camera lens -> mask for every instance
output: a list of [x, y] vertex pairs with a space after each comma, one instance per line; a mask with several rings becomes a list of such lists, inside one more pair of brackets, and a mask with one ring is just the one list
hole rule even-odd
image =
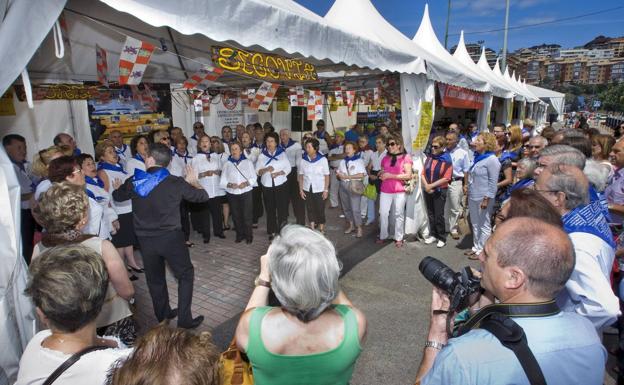
[[433, 284], [433, 285], [450, 294], [454, 292], [453, 291], [457, 282], [454, 271], [442, 262], [432, 257], [428, 256], [423, 259], [419, 265], [419, 269], [425, 278]]

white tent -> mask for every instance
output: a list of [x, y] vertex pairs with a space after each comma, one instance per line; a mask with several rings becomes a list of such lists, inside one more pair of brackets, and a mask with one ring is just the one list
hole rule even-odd
[[537, 97], [551, 105], [555, 112], [559, 115], [560, 120], [564, 112], [565, 94], [546, 89], [528, 84], [525, 87]]

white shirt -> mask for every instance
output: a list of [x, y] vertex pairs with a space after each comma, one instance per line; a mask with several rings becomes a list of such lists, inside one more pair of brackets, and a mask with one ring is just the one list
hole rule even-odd
[[185, 177], [186, 173], [186, 166], [191, 164], [192, 157], [187, 149], [187, 151], [185, 154], [181, 155], [176, 151], [173, 152], [172, 159], [169, 165], [168, 169], [172, 175], [181, 177]]
[[[337, 155], [343, 154], [344, 150], [344, 146], [343, 145], [339, 145], [339, 146], [332, 149], [328, 151], [328, 156]], [[329, 161], [329, 163], [330, 167], [335, 168], [339, 167], [341, 160], [331, 160], [333, 161]]]
[[247, 159], [251, 161], [254, 165], [254, 168], [257, 161], [258, 157], [262, 150], [258, 147], [253, 146], [246, 149], [244, 149], [244, 153]]
[[127, 172], [128, 176], [134, 176], [135, 170], [137, 169], [141, 169], [142, 171], [146, 171], [144, 162], [132, 157], [127, 160], [124, 169]]
[[362, 150], [358, 153], [360, 153], [361, 159], [365, 167], [369, 167], [368, 166], [371, 161], [373, 153], [373, 151], [369, 149], [365, 150]]
[[123, 144], [121, 148], [115, 147], [114, 146], [114, 150], [118, 156], [119, 160], [119, 162], [125, 168], [128, 159], [132, 158], [131, 148], [127, 144]]
[[40, 196], [44, 193], [52, 186], [52, 182], [48, 179], [43, 179], [37, 186], [35, 190], [35, 194], [34, 196], [35, 200], [39, 200]]
[[[24, 169], [20, 168], [17, 164], [13, 163], [18, 182], [20, 184], [20, 188], [21, 194], [26, 194], [33, 193], [35, 189], [34, 184], [36, 178], [32, 174], [31, 170], [31, 166], [29, 162], [24, 162], [23, 165]], [[30, 200], [21, 200], [21, 209], [30, 209]]]
[[[257, 175], [253, 163], [248, 159], [244, 159], [237, 165], [231, 161], [228, 160], [224, 165], [220, 180], [220, 185], [227, 193], [239, 195], [252, 190], [253, 187], [257, 185]], [[226, 187], [228, 183], [240, 184], [247, 181], [250, 185], [242, 189], [235, 188], [235, 189]]]
[[[291, 170], [291, 166], [289, 161], [285, 152], [281, 152], [275, 159], [271, 159], [261, 152], [256, 163], [256, 172], [262, 169], [272, 166], [274, 171], [270, 172], [265, 172], [261, 177], [260, 183], [265, 187], [275, 187], [281, 185], [287, 181], [287, 176]], [[280, 175], [273, 179], [271, 173], [275, 173], [283, 171], [284, 175]], [[274, 156], [278, 150], [277, 150], [272, 155]], [[269, 153], [267, 149], [267, 153]]]
[[229, 144], [235, 141], [236, 140], [232, 139], [228, 142], [227, 142], [223, 139], [221, 139], [223, 143], [224, 153], [227, 154], [228, 157], [230, 154]]
[[194, 133], [192, 136], [188, 138], [188, 146], [187, 148], [191, 156], [195, 156], [197, 154], [198, 148], [198, 139], [199, 139]]
[[[345, 159], [341, 160], [337, 171], [345, 175], [350, 176], [358, 174], [366, 174], [366, 169], [363, 162], [361, 158], [349, 161], [347, 169], [347, 162]], [[363, 179], [364, 177], [360, 178]]]
[[[119, 347], [99, 350], [85, 354], [59, 377], [55, 384], [60, 385], [82, 385], [86, 384], [95, 385], [105, 384], [108, 370], [118, 359], [125, 359], [133, 351], [117, 339], [110, 337], [103, 337], [117, 342]], [[72, 355], [49, 349], [41, 346], [44, 339], [51, 335], [51, 331], [47, 329], [39, 332], [30, 340], [20, 360], [19, 369], [16, 385], [41, 385], [51, 373]]]
[[[123, 184], [127, 178], [134, 176], [129, 173], [123, 173], [118, 171], [103, 169], [108, 178], [108, 190], [111, 194], [115, 189], [113, 186], [115, 179], [119, 179]], [[132, 212], [132, 201], [129, 199], [121, 202], [112, 200], [112, 206], [115, 211], [117, 215], [126, 214]], [[134, 159], [130, 159], [129, 162], [133, 160], [138, 162], [140, 162]]]
[[88, 197], [88, 220], [86, 225], [81, 232], [84, 234], [92, 234], [104, 239], [110, 239], [110, 232], [109, 227], [104, 216], [104, 209], [97, 201], [90, 197]]
[[299, 163], [298, 174], [303, 176], [303, 184], [302, 189], [305, 191], [315, 193], [323, 192], [325, 189], [325, 176], [330, 174], [327, 158], [319, 154], [322, 158], [314, 162], [309, 161], [302, 157]]
[[[95, 185], [87, 183], [86, 188], [93, 193], [96, 198], [96, 202], [102, 207], [103, 213], [102, 222], [100, 226], [99, 233], [93, 233], [83, 230], [84, 233], [97, 235], [103, 239], [110, 239], [113, 229], [112, 222], [118, 219], [118, 216], [112, 206], [112, 198], [111, 193], [107, 192], [105, 189]], [[89, 216], [89, 220], [91, 219], [91, 206], [90, 208]], [[90, 198], [89, 203], [91, 205], [92, 198]]]
[[385, 148], [384, 151], [380, 153], [377, 151], [373, 152], [371, 155], [372, 170], [375, 171], [380, 171], [381, 169], [381, 165], [382, 159], [387, 155], [387, 151]]
[[280, 143], [280, 145], [284, 150], [286, 153], [288, 159], [292, 168], [297, 167], [298, 160], [302, 157], [303, 151], [301, 144], [295, 141], [293, 141], [293, 142], [289, 147], [285, 147], [284, 145]]
[[573, 244], [576, 256], [576, 260], [573, 272], [562, 291], [557, 298], [557, 302], [562, 310], [575, 312], [585, 317], [592, 322], [598, 331], [615, 322], [620, 312], [619, 307], [619, 301], [611, 289], [610, 276], [614, 259], [614, 250], [609, 244], [595, 235], [583, 232], [572, 232], [569, 236]]
[[463, 178], [465, 173], [469, 171], [471, 163], [468, 152], [458, 146], [449, 152], [452, 160], [453, 170], [452, 172], [453, 178]]
[[[221, 154], [212, 153], [209, 158], [206, 154], [198, 154], [192, 159], [191, 164], [195, 172], [198, 174], [208, 171], [218, 171], [222, 170]], [[210, 198], [213, 198], [225, 195], [225, 190], [220, 185], [220, 176], [216, 174], [214, 175], [202, 177], [198, 179], [199, 184], [201, 185], [208, 194]]]

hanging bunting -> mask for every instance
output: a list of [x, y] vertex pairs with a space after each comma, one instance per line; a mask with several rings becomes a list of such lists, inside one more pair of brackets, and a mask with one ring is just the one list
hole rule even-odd
[[351, 116], [355, 99], [355, 91], [346, 91], [347, 104], [348, 116]]
[[195, 73], [188, 79], [183, 83], [183, 88], [190, 89], [197, 88], [195, 89], [205, 90], [208, 86], [210, 82], [214, 82], [223, 74], [224, 70], [220, 68], [216, 68], [210, 65], [206, 65], [199, 70], [199, 71]]
[[374, 105], [379, 105], [380, 101], [380, 96], [379, 87], [375, 87], [373, 91], [373, 101]]
[[305, 100], [305, 92], [303, 86], [296, 86], [297, 103], [297, 107], [298, 106], [302, 107], [306, 105]]
[[342, 105], [344, 104], [343, 99], [343, 95], [344, 87], [341, 85], [339, 85], [335, 87], [335, 98], [336, 102], [338, 105]]
[[249, 107], [256, 109], [260, 111], [267, 111], [279, 87], [279, 84], [272, 83], [268, 82], [263, 82], [256, 92], [253, 100]]
[[95, 47], [96, 56], [97, 80], [103, 85], [108, 88], [109, 86], [108, 77], [107, 54], [106, 50], [96, 44], [96, 49]]
[[320, 90], [310, 90], [309, 95], [307, 107], [307, 120], [314, 120], [321, 119], [323, 113], [322, 96]]
[[288, 94], [289, 102], [290, 106], [298, 106], [298, 102], [296, 90], [295, 88], [289, 88], [289, 96]]
[[249, 107], [253, 101], [255, 97], [256, 91], [254, 88], [248, 88], [246, 92], [247, 104]]
[[119, 84], [123, 85], [127, 84], [134, 85], [140, 84], [143, 76], [155, 47], [150, 44], [128, 36], [121, 52], [119, 63]]
[[203, 95], [202, 93], [201, 99], [203, 115], [209, 115], [210, 111], [210, 106], [212, 98], [209, 94], [205, 93]]

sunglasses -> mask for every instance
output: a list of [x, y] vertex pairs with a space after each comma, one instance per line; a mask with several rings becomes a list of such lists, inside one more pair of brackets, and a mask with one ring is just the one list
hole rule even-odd
[[528, 145], [524, 147], [527, 147], [525, 148], [532, 149], [538, 149], [542, 147], [538, 145]]
[[395, 146], [398, 144], [395, 142], [390, 142], [389, 141], [388, 146]]
[[431, 148], [434, 149], [438, 149], [442, 147], [438, 145], [437, 145], [432, 145]]

